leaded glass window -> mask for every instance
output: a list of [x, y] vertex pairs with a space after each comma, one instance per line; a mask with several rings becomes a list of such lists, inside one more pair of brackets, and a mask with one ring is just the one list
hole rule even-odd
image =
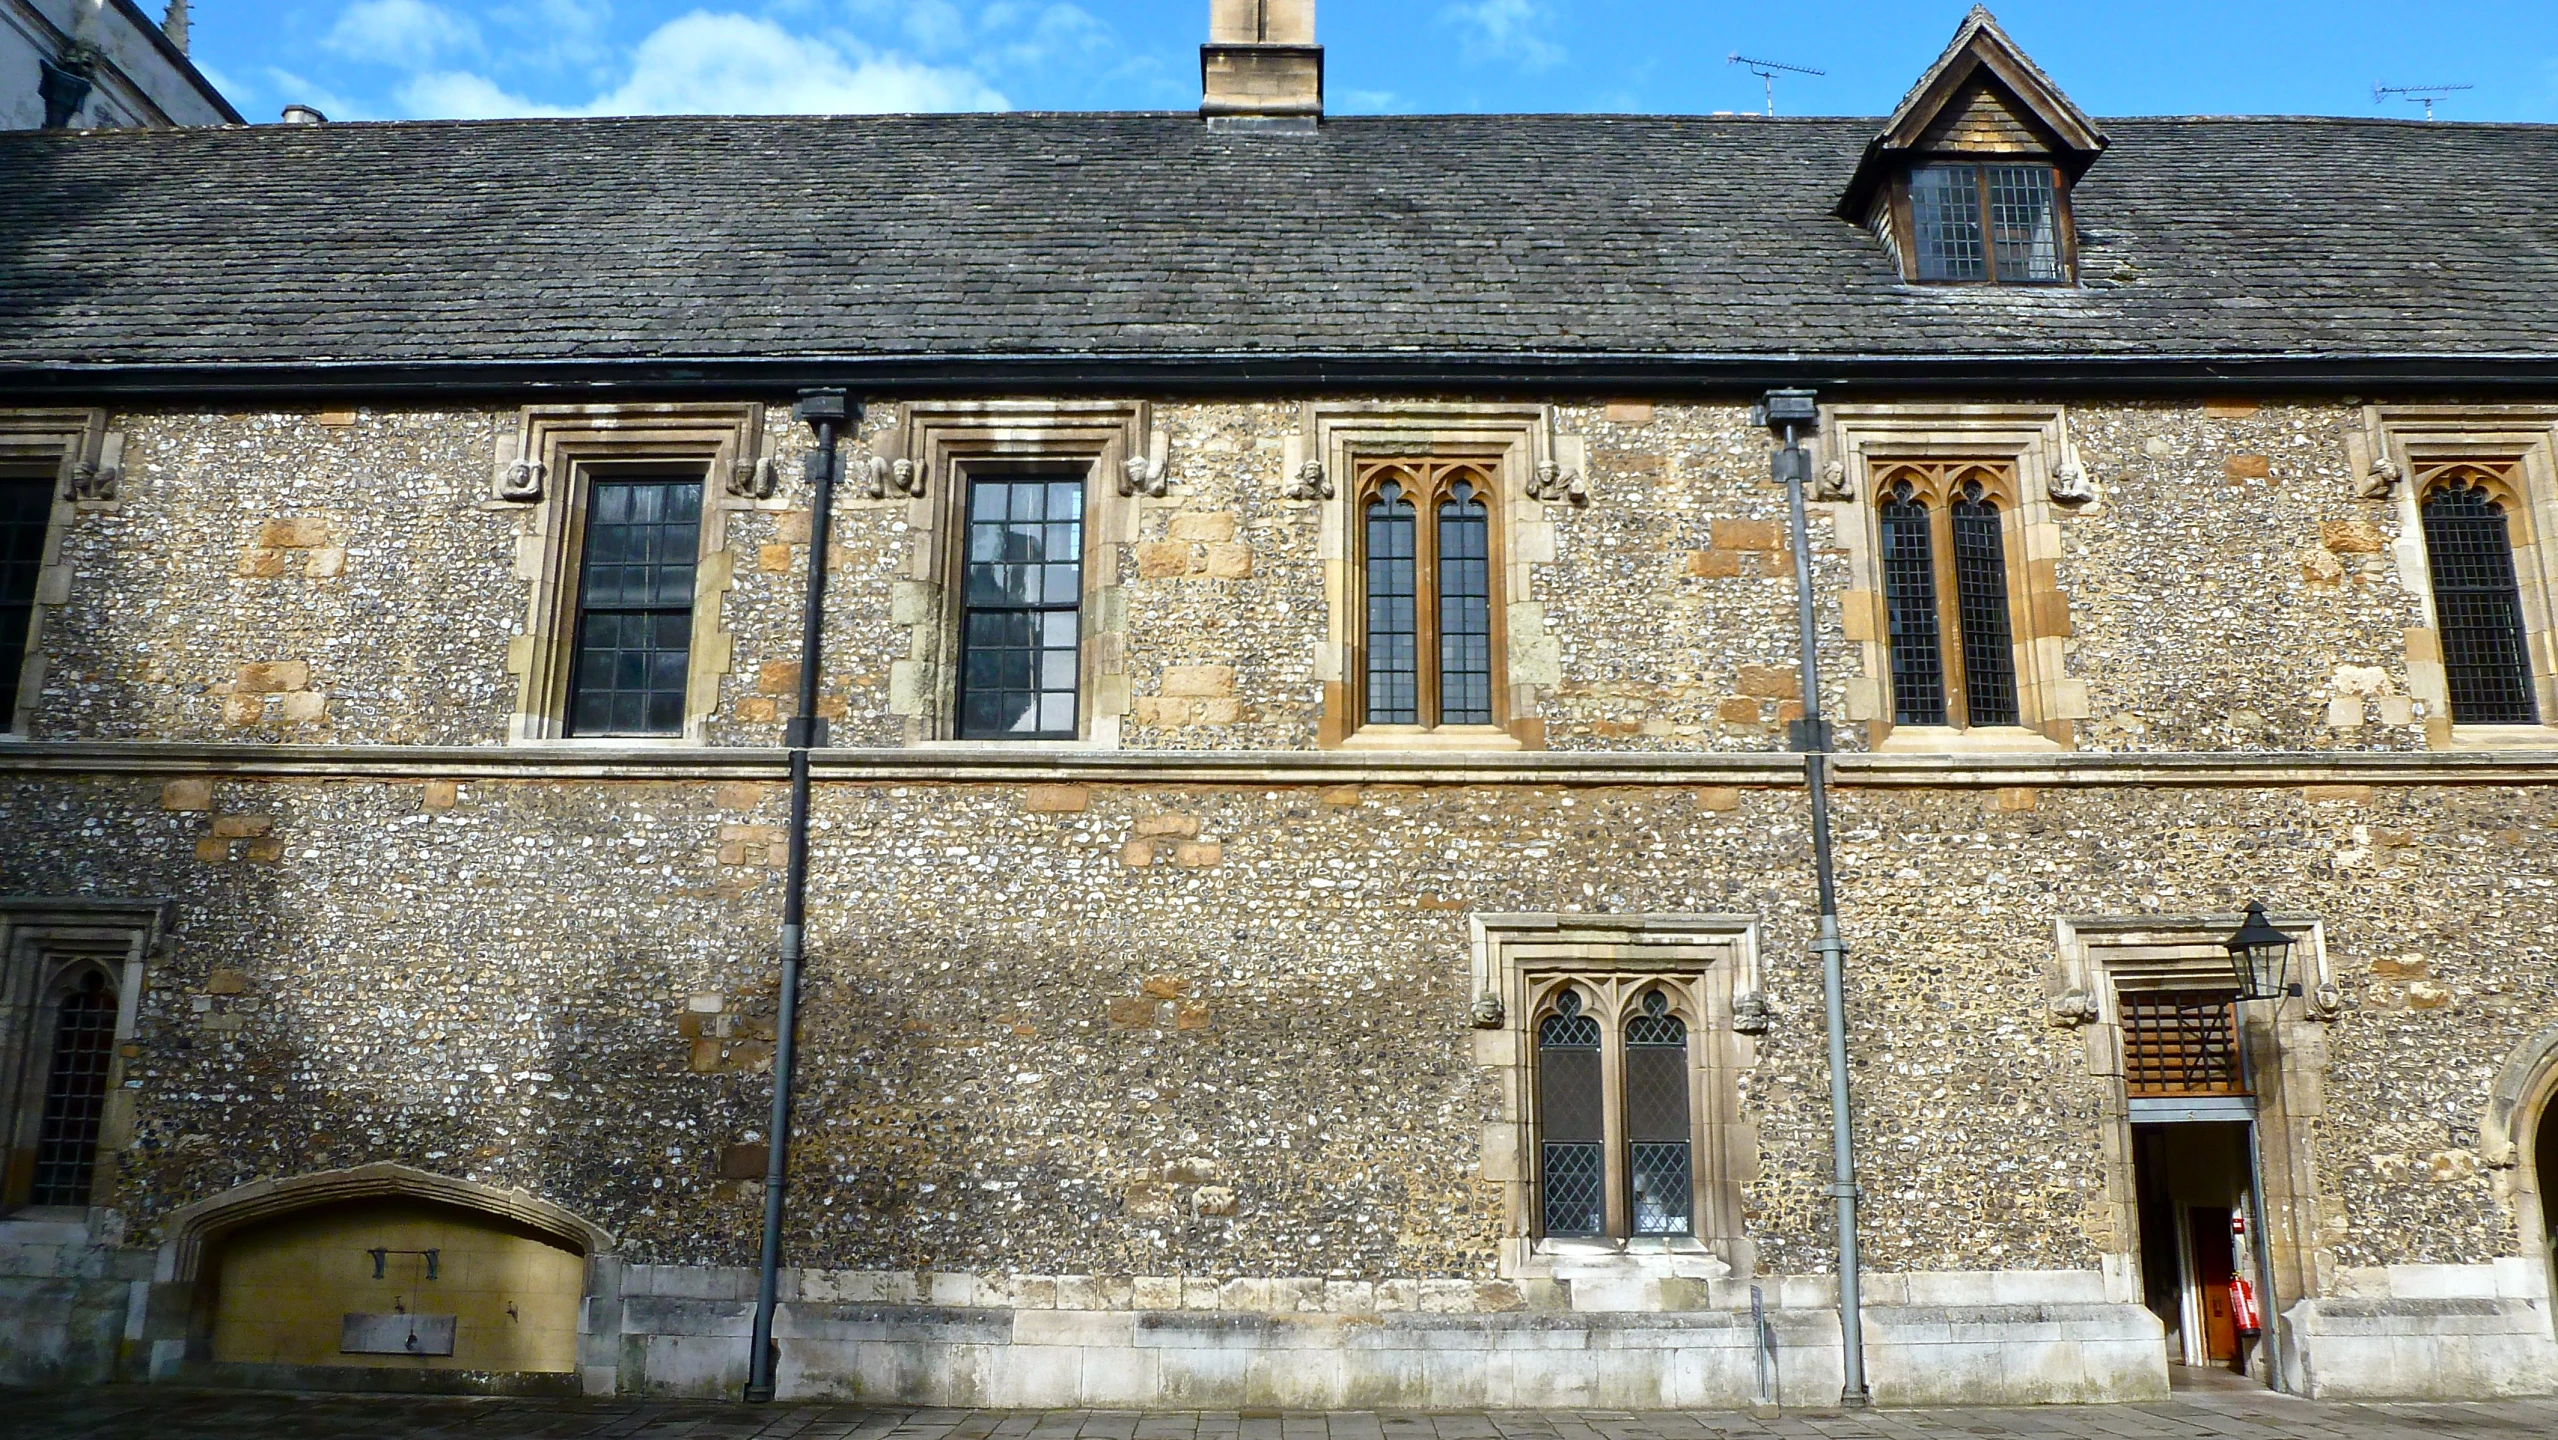
[[61, 998], [56, 1011], [52, 1049], [40, 1119], [31, 1200], [34, 1205], [88, 1205], [112, 1060], [118, 1005], [102, 974], [91, 970]]
[[1999, 508], [1977, 482], [1967, 482], [1948, 505], [1952, 538], [1964, 666], [1967, 720], [1970, 725], [2014, 725], [2018, 719], [2018, 704]]
[[1537, 1220], [1542, 1237], [1631, 1241], [1697, 1234], [1695, 1074], [1689, 1021], [1682, 1013], [1683, 982], [1637, 978], [1560, 982], [1543, 999], [1534, 1030]]
[[1494, 487], [1490, 469], [1478, 461], [1377, 461], [1361, 465], [1358, 508], [1363, 609], [1359, 714], [1361, 724], [1429, 727], [1497, 724]]
[[1690, 1079], [1686, 1025], [1669, 1011], [1668, 997], [1656, 987], [1645, 992], [1625, 1024], [1626, 1117], [1631, 1227], [1635, 1235], [1689, 1234], [1692, 1229]]
[[1415, 724], [1419, 717], [1417, 534], [1413, 504], [1398, 481], [1388, 480], [1373, 494], [1366, 505], [1367, 681], [1367, 719], [1370, 723]]
[[1922, 166], [1913, 171], [1910, 181], [1911, 210], [1919, 279], [1935, 281], [1973, 281], [1987, 278], [1988, 273], [1980, 212], [1978, 167], [1964, 164]]
[[1072, 739], [1078, 732], [1083, 544], [1084, 481], [1079, 475], [976, 478], [969, 485], [957, 732], [960, 738]]
[[1896, 485], [1880, 507], [1883, 575], [1887, 607], [1896, 723], [1941, 726], [1947, 721], [1939, 636], [1931, 521], [1913, 486], [1905, 481]]
[[1559, 1236], [1598, 1235], [1604, 1230], [1605, 1143], [1602, 1033], [1597, 1020], [1583, 1012], [1583, 1000], [1577, 991], [1566, 990], [1538, 1027], [1540, 1174], [1544, 1234]]
[[1965, 161], [1922, 165], [1912, 169], [1907, 186], [1915, 278], [1930, 282], [2057, 283], [2067, 279], [2062, 216], [2056, 174], [2049, 164], [1980, 163]]
[[2427, 493], [2420, 509], [2452, 721], [2461, 724], [2535, 724], [2538, 712], [2514, 557], [2514, 539], [2505, 505], [2491, 489], [2483, 472], [2457, 468]]
[[2013, 473], [2005, 467], [1972, 463], [1891, 462], [1878, 467], [1877, 522], [1894, 720], [1896, 724], [1965, 727], [2018, 725], [2021, 717], [2002, 495], [2012, 490]]
[[49, 473], [0, 474], [0, 729], [8, 729], [16, 712], [19, 682], [33, 625], [34, 605], [53, 504], [54, 482]]
[[679, 735], [684, 725], [704, 483], [698, 473], [672, 476], [596, 477], [589, 486], [566, 733], [573, 735]]

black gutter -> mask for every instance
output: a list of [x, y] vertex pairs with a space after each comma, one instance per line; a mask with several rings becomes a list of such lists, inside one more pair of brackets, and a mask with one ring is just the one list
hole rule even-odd
[[209, 400], [452, 398], [457, 395], [766, 395], [781, 391], [852, 388], [879, 399], [910, 395], [1200, 396], [1343, 393], [1572, 397], [1688, 397], [1723, 390], [1743, 399], [1769, 388], [1819, 388], [1827, 399], [1992, 392], [2058, 397], [2093, 393], [2211, 396], [2297, 392], [2558, 396], [2558, 355], [2152, 356], [1643, 355], [1555, 352], [1467, 355], [1201, 354], [987, 354], [883, 357], [711, 358], [152, 364], [0, 364], [0, 403]]
[[842, 392], [805, 392], [799, 398], [796, 417], [814, 427], [819, 444], [806, 463], [814, 487], [796, 713], [785, 729], [790, 789], [789, 831], [779, 952], [780, 970], [758, 1293], [753, 1318], [749, 1376], [742, 1398], [757, 1403], [773, 1400], [778, 1356], [772, 1337], [783, 1226], [795, 1064], [797, 1008], [804, 952], [811, 796], [811, 750], [827, 745], [827, 724], [818, 714], [824, 607], [834, 477], [838, 470], [838, 439], [857, 427], [860, 411]]

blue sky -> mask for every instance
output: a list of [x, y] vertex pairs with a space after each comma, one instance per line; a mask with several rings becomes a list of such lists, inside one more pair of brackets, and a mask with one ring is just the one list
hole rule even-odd
[[[336, 118], [478, 117], [548, 113], [829, 112], [978, 109], [1181, 109], [1195, 105], [1207, 0], [194, 0], [194, 56], [252, 120], [272, 119], [286, 102], [315, 103]], [[1736, 51], [1826, 70], [1824, 77], [1779, 80], [1780, 113], [1882, 114], [1946, 41], [1967, 7], [1958, 0], [1319, 0], [1333, 112], [1757, 110], [1761, 82], [1725, 58]], [[2010, 0], [1992, 7], [2011, 32], [2084, 107], [2098, 115], [2213, 113], [2421, 114], [2403, 101], [2374, 102], [2374, 84], [2472, 83], [2440, 108], [2445, 119], [2558, 122], [2558, 0]]]

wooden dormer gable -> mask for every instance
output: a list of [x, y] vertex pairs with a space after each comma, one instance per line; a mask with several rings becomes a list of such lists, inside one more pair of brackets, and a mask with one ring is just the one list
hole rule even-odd
[[1976, 5], [1960, 25], [1951, 43], [1899, 103], [1881, 132], [1869, 143], [1836, 213], [1854, 223], [1870, 224], [1875, 204], [1912, 162], [1931, 156], [2041, 155], [2048, 158], [2063, 175], [2074, 182], [2107, 146], [2107, 137], [2008, 36], [1987, 9]]

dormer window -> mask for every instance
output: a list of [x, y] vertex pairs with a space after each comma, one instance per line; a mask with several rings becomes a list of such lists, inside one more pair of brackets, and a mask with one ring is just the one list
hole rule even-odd
[[1834, 213], [1871, 231], [1906, 281], [1921, 284], [2066, 285], [2075, 277], [2070, 189], [2104, 150], [2107, 138], [2010, 40], [1984, 9], [1974, 8], [1948, 47], [1871, 141]]
[[1929, 282], [2016, 284], [2059, 283], [2068, 278], [2057, 178], [2050, 164], [1933, 162], [1913, 168], [1908, 183], [1909, 231], [1913, 278]]

